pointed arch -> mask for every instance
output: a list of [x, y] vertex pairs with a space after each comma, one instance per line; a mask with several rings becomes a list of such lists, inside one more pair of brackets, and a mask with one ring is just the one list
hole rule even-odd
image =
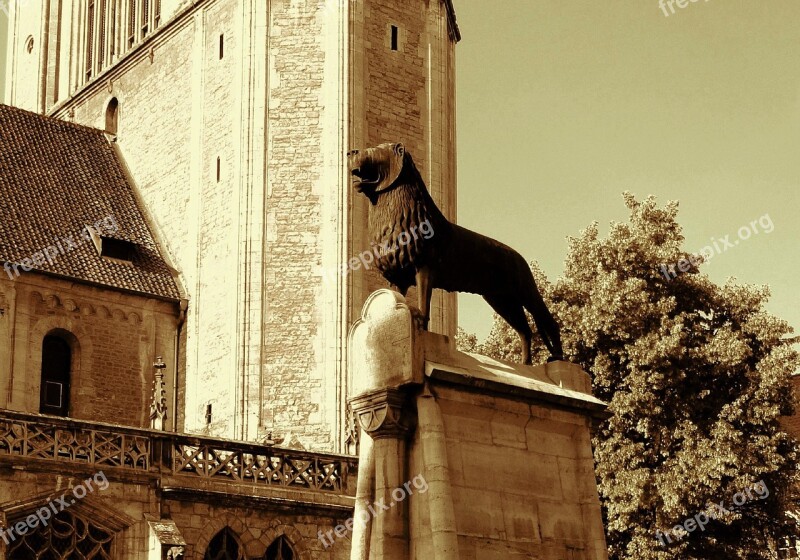
[[263, 560], [296, 560], [298, 557], [295, 552], [294, 548], [286, 535], [280, 535], [269, 545], [263, 558]]
[[238, 537], [231, 528], [226, 526], [214, 535], [210, 541], [205, 551], [203, 558], [205, 560], [245, 560], [244, 548], [241, 543]]

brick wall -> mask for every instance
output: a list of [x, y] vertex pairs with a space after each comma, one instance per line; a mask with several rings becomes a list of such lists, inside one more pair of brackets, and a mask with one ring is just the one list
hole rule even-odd
[[[0, 279], [0, 307], [4, 308], [0, 321], [0, 364], [3, 374], [0, 384], [0, 407], [27, 412], [39, 412], [41, 376], [42, 344], [44, 336], [55, 331], [69, 338], [72, 354], [70, 405], [69, 417], [141, 427], [147, 426], [153, 385], [153, 362], [156, 356], [162, 356], [167, 366], [165, 378], [170, 395], [175, 361], [174, 342], [177, 319], [177, 305], [114, 291], [86, 286], [35, 274], [26, 274], [13, 281]], [[170, 422], [174, 408], [171, 400], [168, 404]]]

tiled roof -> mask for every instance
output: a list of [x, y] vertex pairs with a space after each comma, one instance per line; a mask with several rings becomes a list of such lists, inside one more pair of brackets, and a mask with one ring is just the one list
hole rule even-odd
[[[0, 263], [23, 263], [30, 267], [31, 261], [38, 260], [32, 269], [107, 286], [172, 299], [180, 299], [178, 287], [149, 229], [121, 164], [103, 132], [0, 104]], [[136, 244], [131, 264], [100, 257], [91, 239], [86, 239], [85, 226], [96, 224], [101, 235]], [[48, 249], [51, 256], [49, 262], [40, 258]]]

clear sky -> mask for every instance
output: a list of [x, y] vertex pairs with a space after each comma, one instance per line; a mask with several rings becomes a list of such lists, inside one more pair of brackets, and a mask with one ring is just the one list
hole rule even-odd
[[[730, 233], [733, 242], [740, 227], [768, 213], [775, 230], [758, 234], [713, 258], [705, 269], [717, 283], [735, 275], [741, 282], [771, 285], [773, 296], [768, 309], [800, 329], [798, 242], [800, 237], [800, 8], [798, 0], [700, 0], [665, 16], [656, 0], [495, 0], [453, 0], [463, 38], [457, 49], [458, 216], [460, 224], [499, 239], [539, 262], [551, 280], [562, 274], [568, 238], [596, 220], [605, 235], [610, 221], [627, 219], [621, 192], [629, 189], [641, 199], [653, 193], [661, 204], [675, 198], [680, 201], [679, 223], [683, 224], [687, 250], [694, 251]], [[491, 310], [478, 296], [460, 296], [459, 324], [483, 337], [491, 326]]]
[[[768, 213], [775, 230], [757, 235], [713, 258], [706, 270], [718, 283], [733, 275], [743, 282], [770, 285], [774, 294], [769, 309], [800, 329], [798, 242], [800, 238], [800, 39], [800, 3], [796, 0], [700, 0], [665, 16], [656, 0], [454, 0], [463, 39], [457, 48], [457, 69], [459, 222], [517, 248], [528, 260], [537, 259], [552, 280], [562, 273], [568, 238], [596, 219], [606, 228], [609, 221], [627, 218], [620, 192], [630, 190], [642, 198], [653, 193], [662, 202], [679, 199], [687, 249], [694, 251], [729, 234], [734, 240], [740, 227]], [[491, 310], [478, 296], [460, 296], [460, 325], [484, 337], [491, 326]], [[6, 18], [0, 9], [0, 85], [5, 64]]]

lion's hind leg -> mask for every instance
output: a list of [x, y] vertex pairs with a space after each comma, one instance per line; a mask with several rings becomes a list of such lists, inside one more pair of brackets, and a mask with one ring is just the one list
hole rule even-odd
[[560, 336], [560, 328], [547, 307], [543, 299], [535, 285], [533, 285], [525, 306], [532, 316], [537, 329], [551, 356], [548, 361], [559, 360], [563, 359], [563, 351]]
[[522, 363], [526, 365], [531, 365], [531, 349], [532, 333], [523, 307], [519, 302], [509, 298], [501, 297], [491, 297], [483, 295], [485, 301], [519, 334], [522, 354]]

